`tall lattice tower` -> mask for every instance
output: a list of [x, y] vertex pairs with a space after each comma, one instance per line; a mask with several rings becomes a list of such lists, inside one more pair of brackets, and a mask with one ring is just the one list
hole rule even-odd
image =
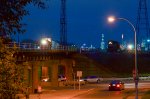
[[60, 11], [61, 9], [60, 16], [60, 41], [61, 45], [67, 45], [67, 28], [66, 15], [66, 0], [61, 0], [61, 7]]
[[150, 44], [149, 38], [150, 40], [150, 33], [149, 22], [148, 17], [147, 4], [147, 0], [139, 0], [138, 14], [137, 19], [136, 27], [137, 35], [137, 41], [138, 43], [141, 47], [142, 48], [145, 50], [148, 49], [149, 50], [150, 49], [149, 42]]

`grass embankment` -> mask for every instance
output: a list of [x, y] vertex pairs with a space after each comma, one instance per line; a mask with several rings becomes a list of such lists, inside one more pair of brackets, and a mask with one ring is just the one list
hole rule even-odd
[[82, 71], [83, 77], [91, 75], [96, 75], [102, 77], [113, 77], [117, 76], [117, 73], [112, 72], [111, 70], [103, 65], [102, 65], [96, 61], [90, 58], [83, 55], [77, 54], [73, 56], [75, 57], [74, 58], [76, 62], [75, 66], [74, 71], [80, 71], [78, 70]]
[[[76, 61], [76, 70], [82, 70], [83, 72], [83, 76], [90, 75], [99, 75], [103, 77], [132, 77], [132, 72], [134, 68], [134, 56], [133, 54], [123, 53], [113, 53], [115, 54], [109, 53], [91, 53], [89, 54], [83, 54], [85, 55], [77, 54], [74, 57], [74, 58]], [[150, 55], [138, 55], [138, 70], [139, 76], [149, 76], [150, 66]]]

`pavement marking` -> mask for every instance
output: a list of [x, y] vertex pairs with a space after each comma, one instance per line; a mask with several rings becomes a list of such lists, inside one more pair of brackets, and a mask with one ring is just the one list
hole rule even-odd
[[55, 90], [50, 90], [53, 91], [57, 91]]
[[88, 90], [87, 91], [87, 92], [95, 89], [93, 88]]

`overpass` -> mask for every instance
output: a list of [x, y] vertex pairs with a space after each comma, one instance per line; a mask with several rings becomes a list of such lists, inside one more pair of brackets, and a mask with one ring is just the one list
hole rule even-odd
[[[16, 52], [14, 55], [15, 59], [16, 58], [18, 63], [27, 65], [27, 70], [26, 68], [25, 72], [28, 78], [28, 85], [31, 89], [31, 92], [36, 92], [39, 85], [44, 86], [59, 86], [60, 84], [60, 82], [58, 82], [58, 75], [65, 75], [68, 80], [70, 80], [73, 78], [72, 75], [73, 71], [72, 67], [75, 62], [73, 58], [72, 60], [72, 55], [76, 53], [77, 53], [77, 48], [76, 48], [73, 46], [58, 46], [54, 48], [46, 47], [41, 47], [40, 49], [39, 45], [35, 44], [30, 44], [28, 43], [24, 44], [10, 43], [5, 45], [9, 48], [16, 48], [17, 51]], [[44, 81], [43, 83], [42, 79], [46, 79], [49, 81]]]
[[[80, 60], [78, 57], [78, 60], [74, 59], [73, 58], [72, 56], [77, 53], [77, 49], [73, 46], [58, 46], [54, 49], [55, 48], [44, 48], [32, 47], [28, 47], [24, 45], [26, 47], [19, 47], [19, 45], [13, 45], [18, 49], [15, 55], [15, 58], [16, 56], [18, 62], [22, 63], [26, 63], [28, 64], [28, 68], [26, 71], [28, 75], [28, 85], [33, 87], [32, 88], [32, 93], [36, 89], [38, 85], [47, 86], [59, 86], [58, 77], [59, 74], [63, 74], [66, 75], [67, 79], [70, 80], [74, 77], [72, 77], [73, 69], [75, 71], [79, 70], [84, 71], [83, 75], [86, 76], [89, 74], [100, 74], [105, 73], [104, 71], [110, 72], [131, 74], [133, 68], [134, 62], [133, 58], [134, 54], [131, 52], [114, 53], [94, 52], [82, 52], [84, 55], [98, 62], [98, 64], [92, 63], [92, 61], [88, 61]], [[138, 52], [138, 61], [139, 69], [141, 73], [144, 72], [149, 71], [150, 57], [149, 59], [150, 54], [146, 53]], [[44, 78], [49, 78], [49, 82], [42, 82], [40, 81]], [[10, 46], [13, 46], [11, 45], [6, 45], [10, 48], [15, 48]], [[76, 67], [74, 69], [73, 67], [75, 63]], [[105, 67], [101, 66], [104, 65]], [[105, 75], [107, 76], [108, 75], [104, 74]], [[84, 67], [86, 66], [87, 68]]]

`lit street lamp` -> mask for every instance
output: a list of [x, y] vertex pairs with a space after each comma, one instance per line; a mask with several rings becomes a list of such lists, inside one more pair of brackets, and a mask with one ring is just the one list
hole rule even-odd
[[114, 16], [110, 16], [109, 18], [108, 16], [108, 22], [112, 23], [117, 20], [121, 20], [126, 21], [133, 29], [134, 33], [134, 37], [135, 51], [134, 49], [135, 58], [134, 56], [135, 60], [134, 73], [136, 74], [134, 74], [135, 88], [136, 94], [135, 99], [138, 99], [138, 74], [137, 61], [137, 43], [136, 30], [134, 26], [128, 19], [124, 18], [115, 18]]

